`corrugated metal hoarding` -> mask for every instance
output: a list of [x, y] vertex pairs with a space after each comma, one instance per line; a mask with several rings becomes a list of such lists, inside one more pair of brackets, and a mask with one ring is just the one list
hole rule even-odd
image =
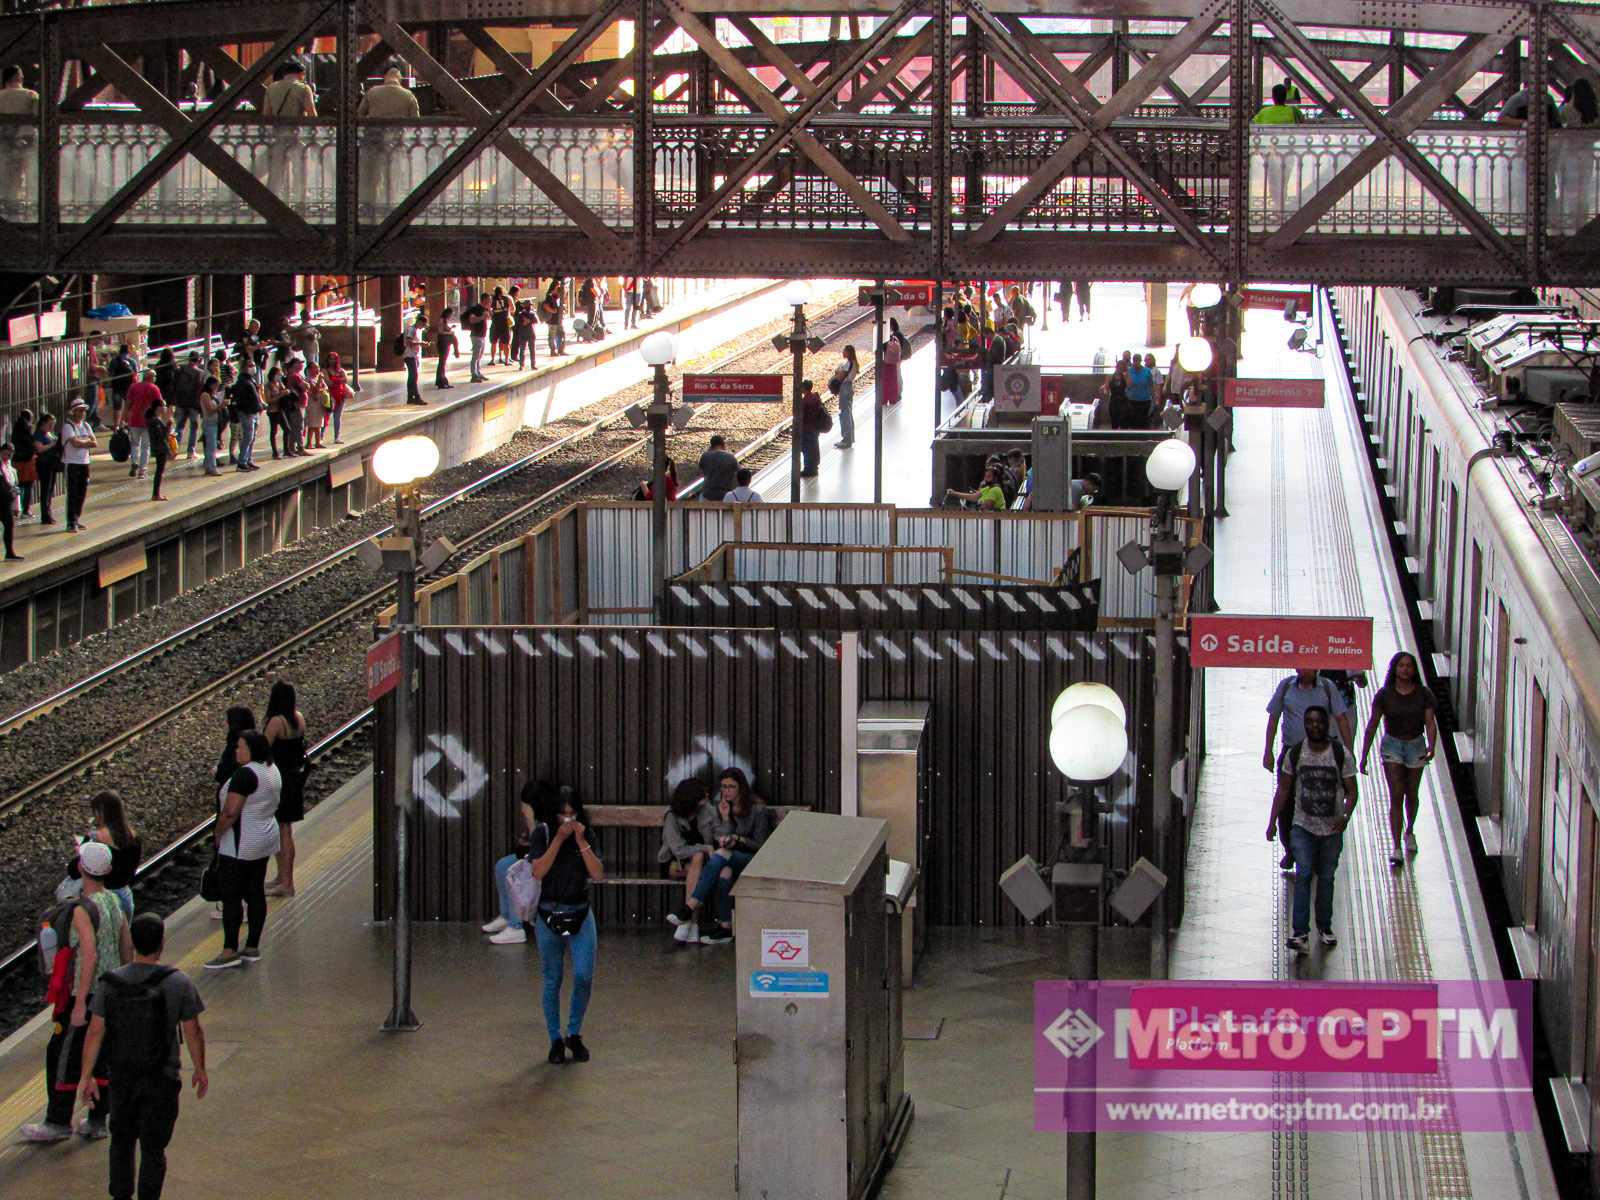
[[[420, 634], [413, 892], [419, 919], [483, 920], [495, 907], [492, 863], [512, 845], [516, 799], [525, 781], [541, 776], [574, 786], [587, 804], [665, 804], [677, 779], [740, 764], [771, 803], [840, 811], [841, 671], [833, 635], [741, 629], [429, 628]], [[1105, 789], [1113, 808], [1101, 825], [1112, 867], [1125, 868], [1146, 852], [1153, 669], [1150, 638], [1142, 634], [863, 632], [862, 633], [859, 643], [859, 700], [914, 699], [931, 702], [929, 831], [924, 897], [934, 924], [1006, 924], [1017, 919], [998, 891], [998, 876], [1024, 853], [1050, 861], [1053, 804], [1067, 798], [1067, 785], [1048, 757], [1049, 708], [1067, 684], [1088, 678], [1109, 684], [1124, 698], [1130, 717], [1128, 765]], [[382, 918], [391, 880], [392, 698], [380, 703], [375, 800], [380, 867], [375, 905]], [[658, 879], [656, 829], [601, 829], [599, 837], [612, 878]], [[656, 920], [681, 891], [649, 884], [597, 888], [598, 915], [608, 921]], [[1174, 693], [1185, 710], [1190, 686], [1182, 663]], [[1175, 715], [1179, 737], [1189, 724], [1186, 710]]]

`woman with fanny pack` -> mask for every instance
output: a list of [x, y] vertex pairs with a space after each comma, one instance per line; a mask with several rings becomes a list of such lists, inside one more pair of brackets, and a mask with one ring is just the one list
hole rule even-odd
[[[569, 1053], [574, 1062], [587, 1062], [591, 1057], [580, 1036], [583, 1017], [592, 991], [597, 945], [596, 924], [589, 905], [589, 885], [604, 880], [604, 868], [593, 844], [581, 804], [570, 786], [543, 792], [535, 795], [535, 827], [528, 847], [534, 876], [541, 882], [538, 916], [534, 926], [543, 974], [542, 1003], [550, 1042], [549, 1063], [563, 1065]], [[561, 1036], [560, 998], [566, 945], [571, 944], [574, 980], [565, 1039]]]

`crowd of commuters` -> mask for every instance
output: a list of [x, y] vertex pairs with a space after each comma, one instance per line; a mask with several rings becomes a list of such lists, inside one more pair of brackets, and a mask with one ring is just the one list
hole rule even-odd
[[1383, 683], [1372, 698], [1368, 723], [1359, 757], [1354, 750], [1354, 709], [1356, 689], [1365, 683], [1363, 674], [1303, 668], [1280, 682], [1269, 702], [1263, 765], [1276, 779], [1266, 832], [1268, 840], [1282, 842], [1281, 868], [1295, 877], [1288, 948], [1298, 956], [1308, 953], [1313, 917], [1321, 945], [1331, 950], [1339, 942], [1333, 927], [1334, 881], [1347, 826], [1359, 802], [1358, 775], [1366, 775], [1373, 742], [1382, 733], [1380, 753], [1389, 796], [1390, 866], [1398, 871], [1420, 850], [1415, 832], [1420, 779], [1437, 751], [1436, 698], [1422, 682], [1415, 656], [1401, 650], [1390, 659]]

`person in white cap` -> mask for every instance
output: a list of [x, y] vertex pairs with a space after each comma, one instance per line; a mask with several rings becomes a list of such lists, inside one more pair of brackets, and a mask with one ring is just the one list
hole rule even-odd
[[98, 440], [87, 418], [88, 404], [80, 398], [72, 404], [69, 417], [62, 430], [62, 458], [66, 473], [66, 493], [67, 527], [69, 532], [78, 532], [84, 528], [80, 520], [89, 484], [91, 452], [98, 446]]
[[[76, 954], [72, 996], [56, 1006], [53, 1029], [46, 1053], [47, 1110], [44, 1122], [22, 1126], [20, 1132], [25, 1141], [57, 1142], [71, 1135], [71, 1118], [83, 1068], [84, 1041], [89, 1023], [89, 1002], [100, 978], [135, 957], [130, 932], [118, 898], [103, 886], [112, 869], [111, 847], [93, 839], [78, 846], [77, 859], [83, 892], [74, 911], [68, 944]], [[78, 1131], [85, 1139], [108, 1137], [106, 1092], [101, 1092]], [[106, 1082], [102, 1054], [92, 1065], [92, 1076], [102, 1084]]]

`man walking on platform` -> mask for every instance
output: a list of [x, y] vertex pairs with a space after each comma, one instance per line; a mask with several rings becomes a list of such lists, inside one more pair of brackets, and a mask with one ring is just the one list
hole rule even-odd
[[[132, 1200], [135, 1195], [135, 1148], [140, 1152], [136, 1191], [140, 1200], [158, 1200], [166, 1173], [166, 1152], [178, 1115], [182, 1087], [179, 1039], [189, 1048], [196, 1099], [204, 1098], [208, 1089], [204, 1033], [198, 1017], [205, 1007], [192, 980], [182, 972], [159, 962], [164, 944], [164, 922], [157, 914], [139, 913], [130, 924], [134, 960], [103, 977], [90, 1005], [92, 1016], [85, 1043], [84, 1058], [89, 1062], [107, 1044], [110, 1067], [110, 1194], [114, 1200]], [[91, 1076], [80, 1083], [78, 1095], [83, 1103], [99, 1102], [101, 1089]]]
[[721, 502], [736, 485], [738, 461], [727, 449], [722, 434], [712, 435], [708, 448], [699, 459], [699, 468], [704, 478], [702, 498], [709, 502]]
[[413, 324], [403, 332], [403, 359], [407, 375], [407, 403], [411, 405], [422, 405], [426, 403], [421, 396], [419, 384], [420, 361], [429, 321], [424, 310], [419, 309], [415, 315]]
[[1265, 837], [1270, 841], [1287, 827], [1295, 866], [1291, 933], [1286, 946], [1299, 957], [1307, 954], [1312, 903], [1312, 877], [1316, 877], [1315, 915], [1321, 944], [1330, 949], [1338, 944], [1333, 929], [1334, 877], [1342, 849], [1343, 833], [1358, 803], [1355, 756], [1345, 745], [1329, 736], [1329, 712], [1320, 705], [1311, 705], [1304, 713], [1304, 741], [1287, 749], [1278, 765], [1277, 784]]
[[[1274, 749], [1281, 729], [1281, 745], [1284, 752], [1301, 743], [1306, 737], [1304, 717], [1312, 706], [1321, 705], [1336, 723], [1345, 749], [1354, 748], [1354, 727], [1346, 703], [1338, 688], [1320, 676], [1317, 668], [1299, 668], [1295, 675], [1280, 682], [1267, 706], [1269, 717], [1262, 767], [1275, 770], [1280, 760]], [[1280, 830], [1284, 852], [1279, 866], [1286, 874], [1294, 869], [1294, 856], [1290, 845], [1289, 830], [1286, 824]]]

